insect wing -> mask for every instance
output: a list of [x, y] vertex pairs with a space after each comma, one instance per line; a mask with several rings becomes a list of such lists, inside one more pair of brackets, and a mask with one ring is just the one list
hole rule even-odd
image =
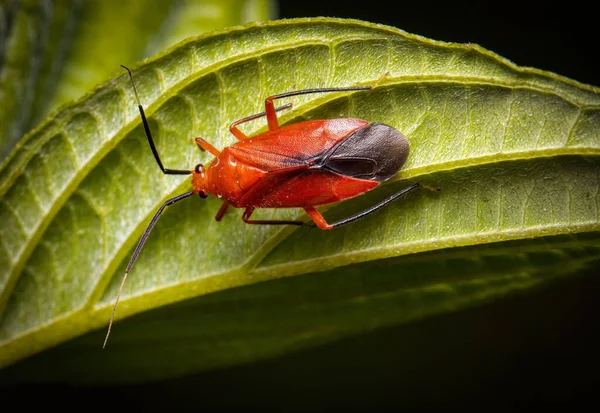
[[408, 140], [398, 131], [390, 126], [378, 123], [371, 123], [355, 131], [324, 154], [320, 162], [323, 168], [353, 178], [378, 181], [384, 181], [395, 175], [405, 162], [409, 152]]
[[282, 127], [234, 144], [228, 148], [237, 160], [264, 171], [272, 171], [308, 165], [321, 159], [325, 153], [350, 134], [369, 123], [358, 119], [332, 119], [301, 122]]

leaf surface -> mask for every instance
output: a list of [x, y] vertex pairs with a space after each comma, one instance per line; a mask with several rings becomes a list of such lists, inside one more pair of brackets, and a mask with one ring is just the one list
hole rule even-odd
[[[192, 39], [134, 69], [135, 78], [164, 166], [185, 169], [211, 159], [192, 145], [190, 137], [202, 136], [219, 149], [235, 142], [226, 129], [233, 120], [261, 111], [265, 97], [294, 89], [375, 83], [373, 92], [297, 97], [292, 111], [282, 114], [282, 123], [321, 118], [356, 117], [393, 125], [409, 138], [412, 152], [403, 171], [391, 182], [366, 195], [335, 206], [325, 213], [327, 219], [343, 218], [416, 181], [443, 189], [438, 193], [420, 190], [357, 222], [334, 231], [250, 226], [242, 224], [239, 211], [230, 210], [221, 223], [213, 221], [220, 204], [217, 199], [191, 199], [168, 208], [153, 232], [127, 282], [117, 318], [156, 309], [116, 325], [107, 352], [100, 353], [102, 330], [58, 348], [102, 365], [90, 380], [150, 380], [272, 356], [381, 326], [395, 324], [489, 300], [597, 265], [600, 170], [600, 95], [598, 89], [539, 70], [520, 68], [477, 46], [436, 42], [391, 28], [351, 20], [301, 19], [246, 26]], [[8, 268], [1, 277], [6, 308], [0, 326], [0, 363], [7, 364], [106, 325], [124, 268], [138, 239], [154, 212], [166, 199], [190, 189], [189, 179], [161, 175], [148, 149], [127, 78], [122, 74], [46, 122], [26, 138], [2, 167], [0, 178], [0, 268]], [[296, 210], [260, 210], [257, 219], [294, 218]], [[63, 372], [66, 380], [86, 375], [76, 362]], [[141, 370], [149, 355], [164, 362]], [[247, 126], [246, 131], [264, 130], [264, 119]], [[194, 298], [174, 306], [165, 305]]]
[[0, 160], [4, 158], [22, 136], [51, 112], [70, 101], [79, 98], [94, 87], [121, 72], [120, 64], [128, 65], [162, 51], [189, 36], [196, 36], [204, 32], [256, 20], [266, 20], [270, 15], [271, 4], [269, 0], [230, 0], [226, 1], [206, 0], [181, 0], [161, 2], [107, 0], [99, 1], [67, 0], [25, 1], [0, 4], [0, 42], [6, 37], [5, 45], [0, 46], [0, 106], [4, 109], [0, 115]]

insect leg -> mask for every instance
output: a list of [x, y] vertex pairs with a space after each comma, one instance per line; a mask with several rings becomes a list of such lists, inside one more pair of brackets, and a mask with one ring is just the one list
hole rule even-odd
[[203, 139], [198, 137], [199, 138], [195, 138], [195, 143], [199, 146], [201, 150], [205, 150], [209, 152], [215, 156], [218, 156], [221, 152], [215, 148], [210, 144]]
[[226, 212], [228, 208], [229, 205], [227, 201], [224, 201], [222, 205], [216, 215], [215, 218], [216, 221], [220, 221]]
[[309, 207], [304, 208], [306, 212], [311, 218], [318, 227], [323, 230], [329, 230], [335, 227], [331, 226], [333, 225], [328, 224], [320, 212], [313, 207]]
[[163, 165], [154, 143], [149, 126], [149, 125], [139, 98], [135, 85], [131, 71], [126, 66], [120, 65], [128, 71], [134, 91], [138, 105], [139, 110], [146, 135], [151, 149], [155, 159], [159, 167], [164, 174], [171, 175], [188, 175], [192, 173], [190, 170], [184, 170], [166, 169]]
[[319, 228], [325, 230], [329, 230], [357, 220], [387, 205], [400, 197], [421, 186], [418, 182], [394, 194], [382, 201], [366, 210], [352, 216], [331, 224], [327, 223], [321, 213], [313, 207], [309, 206], [304, 208], [307, 213]]
[[301, 221], [269, 220], [250, 220], [250, 216], [251, 216], [255, 208], [249, 207], [245, 211], [242, 217], [243, 221], [248, 224], [265, 225], [295, 225], [299, 226], [306, 225]]
[[[244, 140], [250, 138], [242, 132], [237, 126], [241, 124], [261, 117], [266, 116], [266, 112], [262, 112], [257, 114], [246, 117], [238, 120], [232, 123], [229, 128], [230, 132], [237, 138], [240, 140]], [[292, 107], [292, 102], [282, 106], [275, 109], [276, 112], [278, 112]]]
[[192, 196], [195, 192], [191, 191], [177, 196], [166, 201], [157, 211], [142, 235], [126, 268], [126, 270], [122, 279], [117, 296], [110, 319], [108, 329], [103, 346], [103, 348], [105, 347], [110, 334], [116, 310], [122, 291], [126, 279], [149, 236], [160, 216], [166, 207]]
[[265, 109], [269, 130], [277, 129], [279, 125], [273, 101], [278, 99], [306, 94], [319, 93], [335, 92], [350, 91], [371, 90], [373, 86], [358, 86], [354, 87], [346, 87], [324, 88], [318, 88], [293, 91], [275, 95], [268, 97], [265, 101]]

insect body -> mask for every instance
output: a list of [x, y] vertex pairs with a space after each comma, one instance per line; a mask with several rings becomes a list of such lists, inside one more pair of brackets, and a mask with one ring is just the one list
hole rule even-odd
[[241, 135], [241, 131], [236, 130], [234, 134], [243, 140], [219, 152], [215, 152], [216, 157], [205, 170], [201, 165], [193, 173], [193, 192], [205, 196], [209, 191], [225, 201], [217, 219], [221, 218], [228, 205], [246, 209], [243, 218], [246, 223], [291, 224], [303, 225], [301, 221], [279, 221], [257, 222], [249, 219], [254, 208], [272, 208], [303, 207], [320, 229], [330, 229], [337, 225], [328, 224], [314, 207], [350, 198], [372, 189], [397, 173], [408, 155], [408, 142], [399, 132], [389, 126], [356, 119], [335, 119], [329, 120], [308, 121], [274, 129], [251, 139]]
[[[387, 125], [349, 118], [307, 121], [279, 127], [276, 111], [291, 108], [291, 103], [275, 109], [274, 100], [300, 95], [316, 93], [371, 90], [370, 86], [309, 89], [289, 92], [266, 98], [264, 112], [241, 119], [230, 125], [230, 132], [240, 141], [220, 151], [201, 138], [195, 138], [198, 146], [216, 156], [207, 167], [199, 164], [192, 170], [176, 170], [164, 168], [153, 141], [150, 129], [136, 90], [131, 71], [123, 66], [128, 71], [136, 97], [140, 114], [150, 147], [157, 163], [163, 173], [171, 175], [192, 175], [192, 190], [168, 200], [159, 208], [138, 243], [126, 269], [114, 307], [104, 345], [109, 336], [114, 315], [125, 280], [156, 222], [166, 207], [194, 195], [206, 198], [211, 193], [222, 199], [223, 203], [216, 216], [217, 221], [221, 220], [229, 206], [245, 209], [242, 218], [248, 224], [283, 225], [307, 225], [302, 221], [251, 220], [255, 208], [277, 208], [302, 207], [318, 227], [327, 230], [349, 223], [367, 215], [420, 186], [415, 183], [364, 211], [335, 223], [328, 223], [315, 207], [354, 197], [369, 191], [395, 175], [405, 162], [409, 152], [408, 140], [398, 131]], [[241, 124], [262, 117], [266, 117], [269, 131], [249, 138], [237, 127]]]

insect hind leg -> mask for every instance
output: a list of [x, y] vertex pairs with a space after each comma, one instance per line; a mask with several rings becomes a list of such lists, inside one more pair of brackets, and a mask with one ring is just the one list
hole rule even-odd
[[[353, 222], [370, 214], [394, 201], [400, 197], [422, 186], [421, 184], [417, 183], [403, 189], [364, 211], [358, 213], [354, 215], [331, 224], [327, 223], [321, 213], [312, 206], [306, 207], [304, 209], [318, 227], [323, 230], [330, 230], [349, 223]], [[430, 189], [430, 186], [425, 188]]]

